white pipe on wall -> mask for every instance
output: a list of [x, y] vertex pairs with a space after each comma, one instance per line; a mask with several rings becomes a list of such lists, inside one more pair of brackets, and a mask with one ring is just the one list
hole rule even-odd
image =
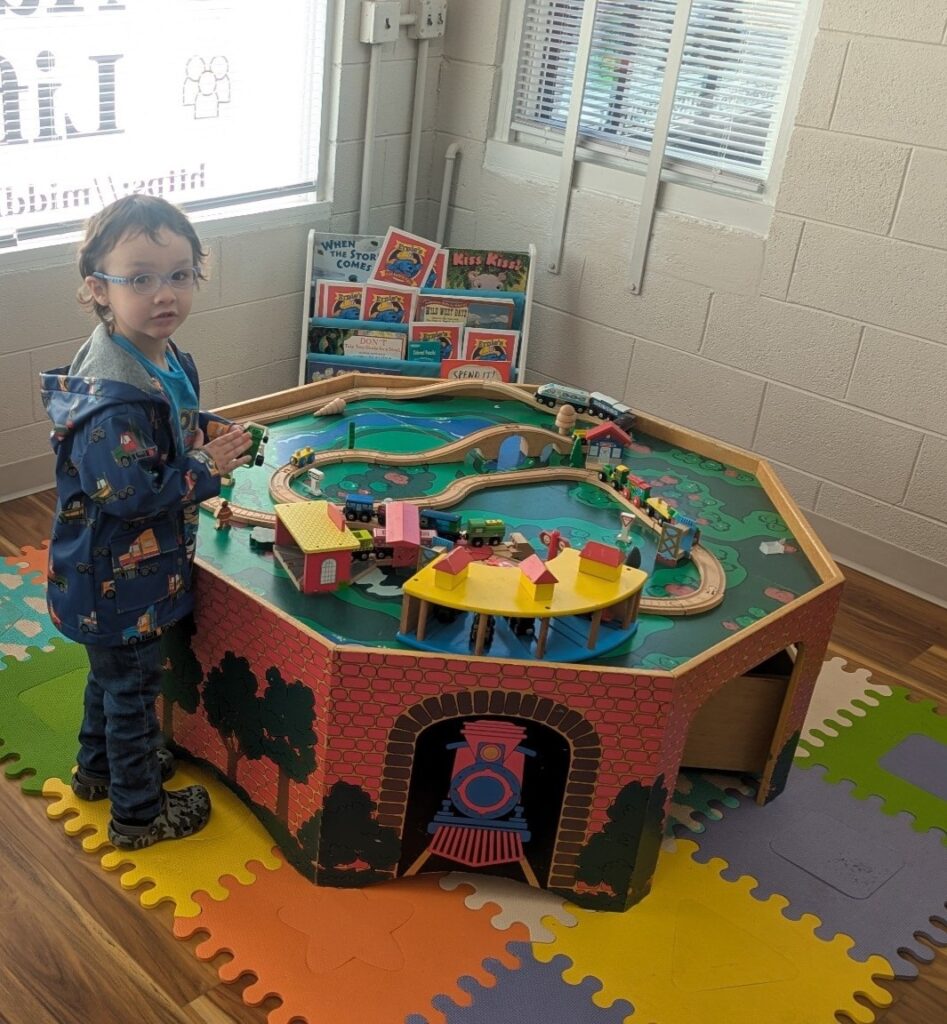
[[629, 290], [634, 294], [640, 294], [651, 235], [666, 148], [679, 74], [683, 58], [692, 0], [677, 0], [666, 65], [648, 160], [631, 254]]
[[441, 194], [437, 227], [434, 240], [443, 246], [450, 195], [454, 172], [454, 165], [456, 157], [460, 150], [460, 143], [452, 142], [447, 148], [444, 159], [445, 163]]
[[547, 271], [556, 274], [560, 272], [565, 229], [570, 199], [578, 137], [586, 83], [587, 71], [592, 44], [593, 32], [598, 0], [587, 0], [582, 12], [569, 107], [560, 160], [560, 172], [550, 237], [550, 243], [553, 254], [546, 267]]
[[422, 129], [425, 90], [429, 43], [428, 39], [419, 39], [416, 57], [416, 68], [411, 127], [403, 225], [405, 230], [409, 232], [413, 230]]
[[370, 47], [369, 75], [367, 93], [360, 201], [358, 228], [358, 234], [367, 234], [371, 199], [375, 138], [378, 96], [378, 81], [380, 72], [381, 46], [376, 44]]

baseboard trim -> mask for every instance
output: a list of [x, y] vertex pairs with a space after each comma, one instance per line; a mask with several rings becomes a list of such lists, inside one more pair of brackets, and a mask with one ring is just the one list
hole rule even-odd
[[0, 502], [26, 496], [55, 487], [55, 455], [50, 452], [29, 459], [3, 466], [1, 471], [3, 489], [0, 495]]
[[804, 514], [834, 558], [848, 566], [884, 582], [943, 607], [947, 607], [947, 565], [925, 558], [878, 538], [805, 509]]

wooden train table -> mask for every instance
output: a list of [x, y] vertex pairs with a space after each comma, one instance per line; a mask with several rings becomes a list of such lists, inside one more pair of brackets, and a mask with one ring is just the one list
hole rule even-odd
[[[760, 777], [758, 801], [765, 804], [781, 792], [832, 628], [843, 577], [769, 466], [754, 455], [651, 417], [639, 416], [624, 460], [632, 474], [699, 531], [699, 541], [679, 564], [654, 564], [660, 540], [653, 521], [599, 473], [576, 464], [573, 439], [556, 431], [555, 412], [537, 402], [531, 386], [348, 375], [230, 406], [222, 414], [268, 428], [263, 468], [241, 469], [223, 494], [234, 513], [229, 531], [212, 529], [219, 498], [201, 510], [194, 621], [167, 637], [169, 680], [163, 699], [163, 725], [170, 743], [211, 767], [249, 804], [294, 866], [317, 884], [355, 887], [413, 872], [465, 869], [504, 874], [558, 891], [583, 906], [621, 910], [648, 893], [677, 772], [683, 765], [751, 773]], [[352, 569], [348, 583], [306, 594], [258, 533], [276, 524], [275, 506], [324, 500], [340, 508], [352, 494], [376, 508], [390, 500], [459, 514], [463, 523], [503, 520], [504, 544], [474, 553], [509, 567], [531, 550], [543, 560], [552, 537], [571, 553], [635, 546], [642, 572], [623, 592], [623, 626], [637, 613], [636, 628], [601, 644], [611, 625], [595, 621], [595, 643], [572, 659], [547, 631], [540, 651], [514, 616], [497, 616], [495, 640], [480, 620], [455, 624], [465, 602], [452, 598], [442, 639], [412, 635], [402, 588], [450, 547], [442, 536], [409, 568], [378, 558], [365, 537], [345, 545]], [[314, 417], [313, 411], [338, 397], [346, 399], [342, 413]], [[321, 496], [312, 498], [306, 472], [318, 468]], [[320, 579], [332, 582], [335, 565], [326, 557]]]

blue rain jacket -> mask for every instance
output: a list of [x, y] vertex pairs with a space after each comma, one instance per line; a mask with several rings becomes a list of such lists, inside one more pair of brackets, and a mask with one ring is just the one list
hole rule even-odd
[[[193, 610], [191, 583], [198, 517], [198, 503], [220, 493], [220, 476], [214, 460], [202, 450], [180, 451], [171, 420], [171, 405], [158, 379], [110, 338], [101, 324], [79, 351], [71, 365], [41, 374], [42, 400], [53, 425], [51, 440], [56, 456], [57, 503], [50, 549], [47, 601], [52, 620], [64, 635], [81, 643], [117, 646], [152, 636]], [[208, 421], [226, 422], [195, 409], [181, 411], [183, 436], [193, 437], [198, 426], [206, 433]], [[199, 382], [193, 359], [173, 346], [177, 358], [199, 396]]]

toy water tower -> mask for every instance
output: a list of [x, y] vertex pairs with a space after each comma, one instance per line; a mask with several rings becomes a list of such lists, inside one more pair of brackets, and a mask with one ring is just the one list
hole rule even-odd
[[658, 544], [657, 559], [659, 564], [674, 566], [690, 557], [692, 547], [698, 535], [697, 525], [695, 521], [686, 516], [678, 514], [672, 519], [664, 523]]

